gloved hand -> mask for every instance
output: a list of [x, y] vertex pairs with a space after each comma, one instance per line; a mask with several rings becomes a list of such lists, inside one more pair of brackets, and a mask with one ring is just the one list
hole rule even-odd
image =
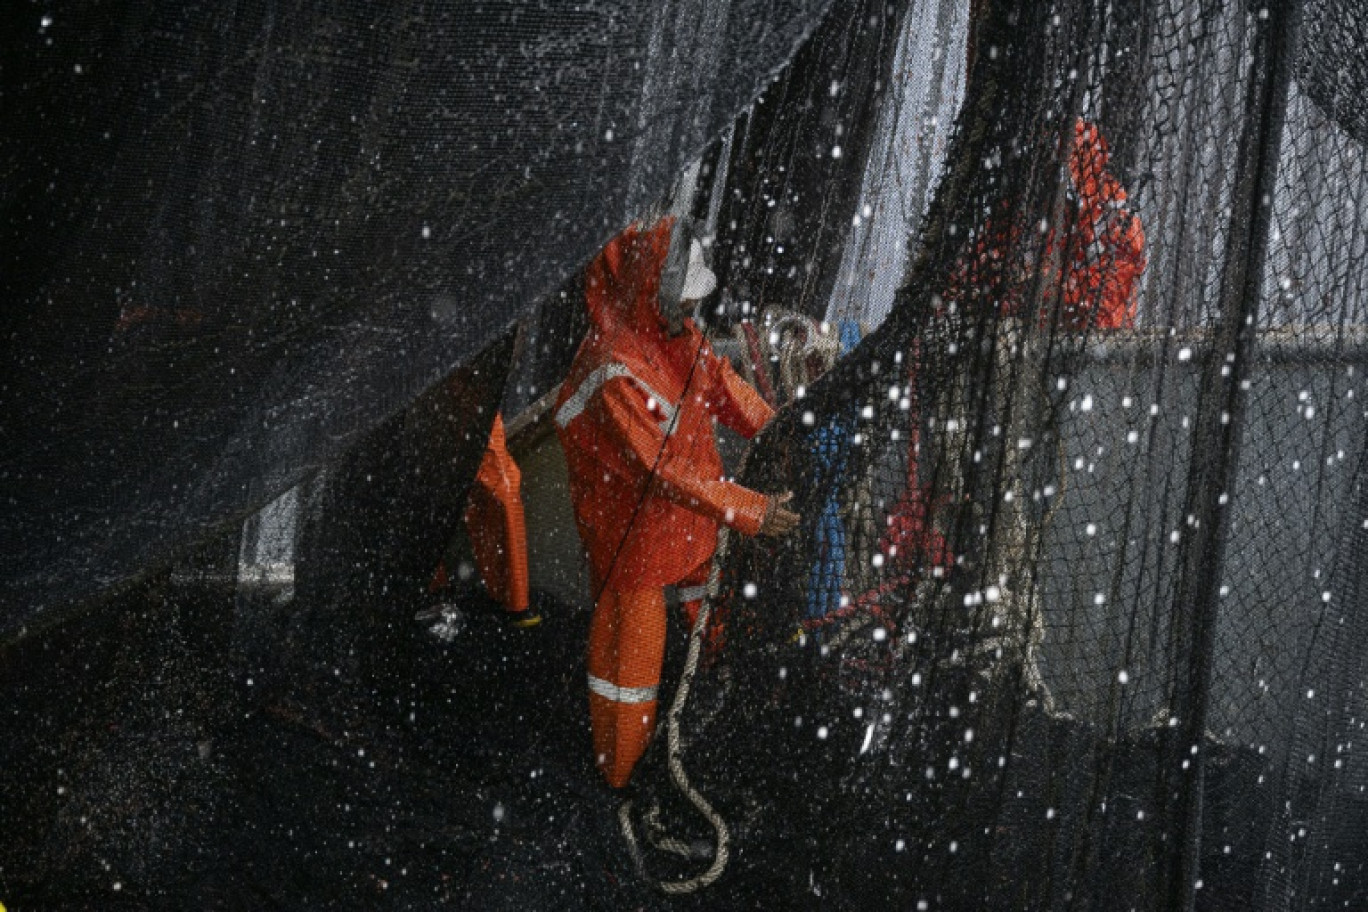
[[788, 534], [796, 528], [801, 517], [797, 514], [789, 510], [784, 506], [794, 497], [791, 491], [779, 495], [768, 497], [766, 509], [758, 534], [772, 536], [780, 536]]

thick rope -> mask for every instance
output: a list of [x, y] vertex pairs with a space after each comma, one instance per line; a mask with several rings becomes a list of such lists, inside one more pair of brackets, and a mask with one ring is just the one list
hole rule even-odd
[[[702, 649], [702, 640], [719, 587], [721, 558], [726, 554], [728, 529], [724, 528], [719, 533], [717, 555], [708, 580], [708, 591], [693, 626], [684, 669], [666, 718], [666, 740], [669, 773], [675, 786], [709, 823], [715, 834], [712, 865], [703, 873], [690, 879], [656, 881], [656, 886], [663, 892], [673, 895], [693, 893], [714, 883], [722, 874], [729, 860], [730, 833], [723, 818], [690, 782], [681, 760], [679, 720], [686, 702]], [[667, 834], [659, 821], [657, 807], [646, 815], [651, 842], [657, 849], [692, 858], [694, 853], [688, 844]], [[631, 800], [619, 806], [618, 816], [623, 835], [638, 866], [645, 875], [640, 846], [631, 822]]]

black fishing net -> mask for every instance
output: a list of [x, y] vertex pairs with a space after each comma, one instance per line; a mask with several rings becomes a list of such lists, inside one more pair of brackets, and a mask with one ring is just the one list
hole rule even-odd
[[[1344, 38], [1316, 5], [1304, 23], [1290, 4], [1082, 4], [984, 4], [970, 25], [968, 88], [942, 178], [902, 276], [888, 318], [822, 378], [787, 388], [790, 401], [748, 456], [742, 481], [765, 492], [794, 491], [802, 529], [787, 540], [727, 538], [714, 610], [728, 632], [724, 651], [703, 651], [675, 731], [677, 769], [656, 766], [633, 810], [647, 868], [670, 884], [710, 868], [706, 856], [682, 862], [657, 830], [716, 844], [717, 832], [672, 788], [681, 770], [726, 826], [730, 868], [712, 889], [776, 896], [795, 906], [991, 909], [1349, 909], [1365, 903], [1365, 679], [1363, 577], [1365, 410], [1364, 148], [1354, 137], [1357, 109], [1325, 108], [1327, 72], [1349, 81], [1360, 62], [1325, 54]], [[1298, 27], [1308, 35], [1310, 86], [1295, 81]], [[850, 304], [830, 335], [859, 333]]]
[[725, 192], [706, 197], [716, 243], [713, 267], [728, 296], [707, 316], [714, 329], [724, 329], [773, 305], [821, 316], [829, 299], [851, 220], [856, 213], [862, 172], [880, 112], [893, 95], [890, 84], [891, 62], [905, 19], [903, 6], [866, 0], [828, 19], [783, 73], [733, 126], [726, 143]]
[[[3, 93], [3, 459], [0, 778], [0, 899], [11, 908], [1353, 909], [1368, 906], [1368, 616], [1367, 201], [1363, 11], [1353, 2], [913, 0], [848, 4], [823, 20], [824, 3], [357, 5], [255, 2], [220, 8], [107, 2], [20, 11], [0, 38]], [[788, 538], [720, 538], [709, 645], [669, 635], [657, 736], [624, 793], [603, 787], [592, 753], [585, 689], [590, 592], [548, 409], [586, 327], [583, 271], [596, 249], [635, 217], [665, 210], [692, 215], [723, 286], [703, 307], [713, 344], [781, 411], [750, 450], [723, 436], [727, 471], [765, 493], [792, 492], [802, 523]], [[472, 581], [459, 538], [467, 490], [499, 409], [523, 475], [534, 599], [548, 617], [536, 631], [509, 631]], [[439, 560], [459, 577], [444, 640], [416, 620]]]
[[4, 636], [172, 562], [188, 543], [226, 530], [309, 475], [484, 347], [579, 268], [599, 246], [668, 188], [678, 171], [747, 106], [821, 20], [826, 3], [590, 3], [555, 10], [516, 3], [371, 5], [261, 0], [237, 5], [87, 1], [52, 10], [20, 4], [4, 32], [0, 296], [6, 378], [0, 389]]

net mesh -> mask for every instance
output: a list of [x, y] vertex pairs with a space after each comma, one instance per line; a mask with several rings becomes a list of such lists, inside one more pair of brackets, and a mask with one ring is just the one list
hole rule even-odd
[[[1352, 909], [1368, 906], [1368, 651], [1368, 324], [1365, 16], [1352, 0], [1252, 3], [1200, 0], [874, 1], [822, 22], [823, 2], [371, 6], [260, 1], [220, 11], [154, 3], [82, 3], [1, 36], [5, 107], [1, 341], [17, 370], [2, 383], [0, 671], [10, 726], [0, 745], [0, 813], [16, 836], [0, 842], [0, 886], [12, 907], [454, 906], [467, 908]], [[557, 477], [528, 497], [527, 529], [575, 534], [558, 453], [533, 438], [585, 328], [585, 264], [630, 219], [667, 210], [697, 218], [723, 288], [705, 307], [712, 342], [781, 411], [749, 450], [721, 441], [738, 481], [765, 493], [793, 492], [795, 534], [719, 538], [709, 633], [690, 659], [670, 637], [660, 691], [665, 725], [635, 771], [624, 816], [594, 769], [584, 687], [590, 612], [552, 603], [539, 640], [463, 603], [438, 644], [414, 620], [436, 560], [458, 566], [449, 540], [500, 402], [526, 483]], [[710, 867], [721, 876], [689, 894], [661, 896]], [[38, 631], [100, 596], [105, 609]], [[681, 771], [715, 816], [680, 794]], [[555, 560], [533, 548], [533, 582]], [[288, 491], [242, 533], [240, 519]]]
[[257, 0], [226, 11], [159, 2], [84, 2], [58, 13], [25, 7], [4, 36], [4, 101], [0, 342], [10, 369], [0, 389], [5, 510], [0, 517], [4, 637], [51, 623], [102, 594], [168, 566], [192, 542], [224, 532], [322, 467], [493, 341], [532, 305], [552, 294], [611, 236], [666, 190], [675, 175], [753, 99], [821, 20], [826, 3], [679, 3], [657, 8], [608, 0], [555, 11], [502, 2], [475, 6], [418, 0], [398, 7]]
[[[802, 529], [788, 540], [728, 538], [715, 610], [728, 629], [728, 649], [702, 661], [678, 730], [690, 776], [753, 850], [739, 877], [765, 889], [796, 889], [775, 874], [793, 855], [754, 846], [806, 845], [810, 879], [792, 894], [854, 904], [884, 895], [909, 908], [1109, 908], [1122, 896], [1135, 908], [1345, 908], [1364, 900], [1361, 836], [1350, 821], [1364, 814], [1362, 605], [1363, 449], [1364, 170], [1352, 116], [1333, 116], [1288, 75], [1299, 65], [1293, 35], [1305, 22], [1285, 4], [987, 4], [975, 13], [965, 100], [928, 215], [904, 209], [913, 258], [883, 323], [817, 382], [788, 389], [791, 400], [748, 456], [742, 481], [766, 492], [794, 491]], [[885, 164], [881, 182], [866, 175], [865, 197], [909, 200], [896, 168]], [[844, 299], [831, 316], [879, 316]]]

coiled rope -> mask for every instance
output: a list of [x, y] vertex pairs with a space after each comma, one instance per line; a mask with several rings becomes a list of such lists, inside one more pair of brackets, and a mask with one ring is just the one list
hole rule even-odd
[[[646, 873], [641, 848], [631, 821], [632, 801], [625, 801], [618, 809], [619, 823], [632, 855], [643, 876], [654, 883], [662, 892], [673, 895], [693, 893], [714, 883], [722, 874], [729, 860], [730, 833], [725, 821], [689, 779], [681, 758], [680, 716], [686, 703], [702, 649], [702, 641], [719, 587], [721, 559], [726, 553], [729, 530], [724, 527], [719, 532], [717, 554], [710, 573], [706, 595], [692, 629], [684, 668], [665, 721], [668, 767], [671, 779], [675, 786], [712, 827], [715, 836], [711, 866], [701, 874], [685, 880], [655, 880]], [[659, 820], [659, 807], [653, 807], [644, 816], [649, 840], [654, 848], [686, 858], [698, 857], [690, 844], [667, 834]]]

